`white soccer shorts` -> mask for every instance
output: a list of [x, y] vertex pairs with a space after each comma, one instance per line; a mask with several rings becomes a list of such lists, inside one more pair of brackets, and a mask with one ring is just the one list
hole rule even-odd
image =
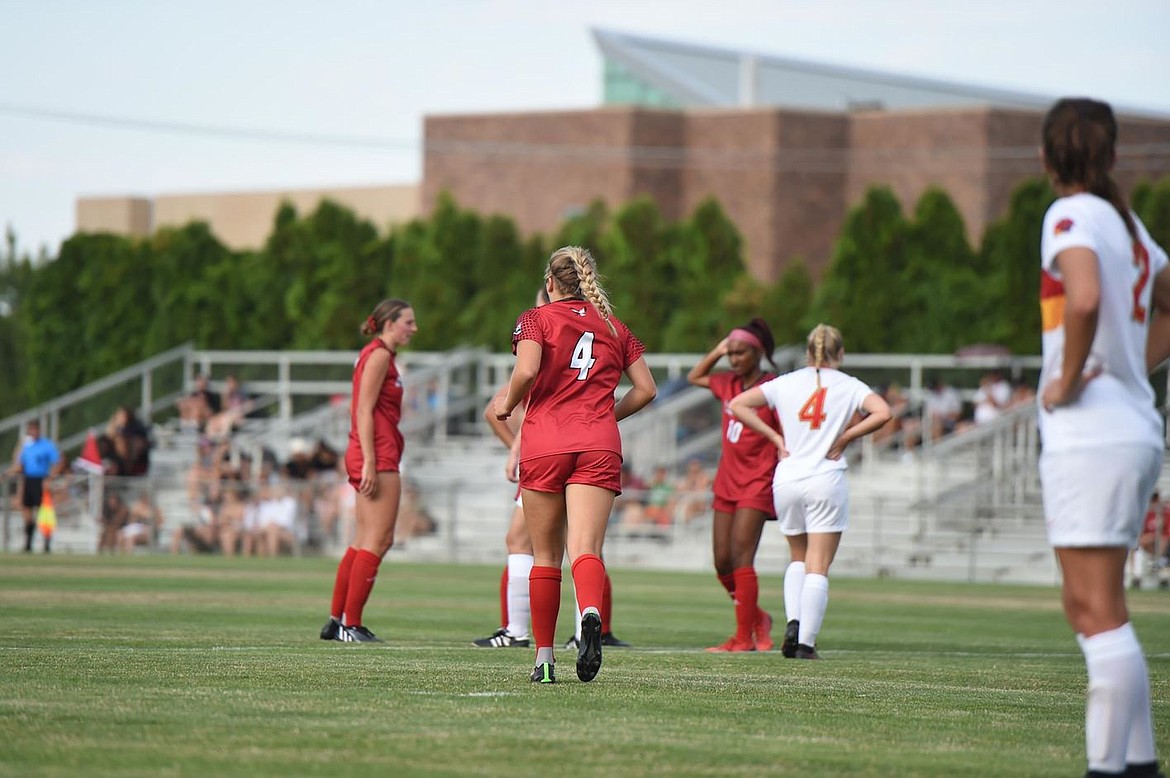
[[1113, 546], [1132, 547], [1136, 544], [1150, 498], [1162, 469], [1163, 451], [1144, 445], [1097, 448], [1041, 454], [1039, 464], [1045, 518], [1049, 543], [1054, 547], [1096, 547]]
[[773, 496], [775, 508], [781, 530], [786, 535], [798, 535], [808, 533], [823, 533], [842, 532], [846, 529], [848, 521], [848, 492], [844, 470], [835, 470], [807, 477], [796, 481], [773, 484]]

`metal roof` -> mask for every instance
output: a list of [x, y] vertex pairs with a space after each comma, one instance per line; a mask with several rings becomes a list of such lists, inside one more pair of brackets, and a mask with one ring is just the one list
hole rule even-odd
[[672, 97], [684, 106], [743, 107], [771, 106], [802, 109], [837, 111], [865, 108], [902, 109], [983, 106], [1044, 110], [1054, 101], [1053, 97], [783, 57], [671, 41], [594, 28], [593, 35], [605, 59], [625, 70], [629, 75]]

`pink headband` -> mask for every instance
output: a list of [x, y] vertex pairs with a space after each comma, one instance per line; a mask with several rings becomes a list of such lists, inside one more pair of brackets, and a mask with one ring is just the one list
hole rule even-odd
[[763, 352], [764, 350], [763, 344], [755, 334], [748, 330], [743, 328], [734, 328], [728, 336], [728, 340], [738, 340], [744, 342], [753, 347]]

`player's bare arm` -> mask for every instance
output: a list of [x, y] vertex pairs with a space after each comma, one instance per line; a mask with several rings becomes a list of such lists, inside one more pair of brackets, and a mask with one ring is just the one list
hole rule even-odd
[[876, 393], [867, 395], [861, 406], [862, 411], [866, 414], [863, 418], [847, 427], [830, 448], [826, 455], [826, 459], [835, 460], [840, 458], [849, 444], [858, 439], [879, 429], [890, 420], [892, 414], [886, 400]]
[[657, 393], [656, 383], [644, 359], [640, 357], [626, 369], [625, 373], [633, 385], [630, 390], [625, 393], [615, 406], [615, 417], [619, 421], [637, 412], [653, 401]]
[[777, 448], [782, 459], [788, 454], [782, 432], [772, 428], [756, 413], [756, 409], [766, 405], [767, 401], [762, 391], [756, 386], [732, 398], [729, 404], [730, 409], [737, 418], [747, 427], [769, 439]]
[[688, 372], [687, 379], [690, 384], [702, 388], [710, 388], [710, 373], [719, 360], [727, 354], [728, 348], [728, 338], [724, 338]]
[[1085, 367], [1096, 331], [1100, 304], [1100, 275], [1098, 257], [1091, 249], [1076, 247], [1062, 251], [1055, 260], [1064, 282], [1065, 302], [1063, 318], [1065, 340], [1061, 375], [1043, 388], [1042, 401], [1045, 408], [1049, 410], [1075, 401], [1087, 381], [1099, 374], [1099, 370], [1085, 374]]
[[1155, 276], [1151, 292], [1151, 309], [1152, 318], [1148, 333], [1146, 358], [1148, 371], [1152, 371], [1170, 357], [1170, 265]]
[[509, 384], [507, 395], [494, 406], [497, 419], [506, 420], [517, 406], [529, 393], [536, 378], [541, 363], [542, 347], [538, 342], [531, 340], [522, 340], [517, 343], [517, 359]]

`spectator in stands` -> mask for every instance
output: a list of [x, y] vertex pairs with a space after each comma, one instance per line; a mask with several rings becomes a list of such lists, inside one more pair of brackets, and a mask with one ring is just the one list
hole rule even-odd
[[122, 405], [116, 409], [98, 443], [107, 474], [121, 476], [139, 476], [147, 474], [149, 470], [151, 445], [149, 430], [136, 416], [132, 408]]
[[118, 550], [121, 530], [129, 523], [129, 511], [120, 489], [107, 483], [99, 519], [99, 533], [98, 552], [107, 551], [113, 552]]
[[200, 553], [212, 553], [218, 549], [219, 535], [218, 511], [220, 499], [220, 481], [211, 480], [201, 485], [199, 502], [194, 505], [193, 512], [196, 518], [194, 523], [185, 524], [172, 534], [170, 550], [172, 554], [180, 553], [187, 548], [191, 548]]
[[256, 516], [257, 548], [259, 555], [273, 557], [285, 552], [290, 553], [296, 550], [298, 504], [295, 497], [286, 486], [272, 486], [262, 484], [259, 491], [260, 498]]
[[153, 548], [163, 523], [162, 514], [151, 498], [150, 492], [144, 488], [138, 494], [133, 503], [129, 506], [127, 522], [118, 532], [118, 546], [121, 553], [129, 554], [137, 547]]
[[1016, 378], [1011, 383], [1012, 389], [1011, 398], [1009, 402], [1009, 407], [1014, 408], [1022, 406], [1031, 405], [1035, 403], [1036, 393], [1031, 383], [1022, 378]]
[[242, 484], [230, 482], [224, 485], [223, 498], [217, 515], [218, 541], [219, 549], [225, 557], [232, 557], [240, 550], [245, 528], [245, 520], [247, 507], [246, 488]]
[[311, 467], [318, 474], [336, 475], [340, 473], [340, 454], [323, 439], [318, 439], [311, 455]]
[[623, 528], [635, 529], [645, 525], [645, 507], [648, 494], [648, 486], [644, 480], [635, 474], [630, 463], [622, 463], [621, 468], [621, 494], [614, 499], [613, 514]]
[[291, 440], [289, 445], [290, 457], [281, 470], [288, 479], [302, 481], [310, 479], [317, 472], [312, 460], [313, 450], [312, 446], [306, 439], [297, 437]]
[[201, 373], [197, 373], [194, 378], [194, 386], [191, 392], [178, 400], [177, 404], [181, 429], [202, 431], [210, 418], [220, 411], [221, 407], [220, 397], [209, 390], [207, 376]]
[[896, 448], [903, 444], [903, 434], [904, 421], [911, 413], [908, 399], [899, 384], [892, 383], [878, 388], [877, 393], [887, 404], [890, 410], [890, 420], [872, 435], [875, 445], [880, 445], [891, 448]]
[[684, 524], [689, 524], [707, 513], [711, 506], [712, 476], [699, 459], [695, 458], [688, 461], [685, 472], [679, 479], [676, 486], [679, 501], [678, 508], [678, 516]]
[[1170, 513], [1170, 507], [1162, 503], [1159, 491], [1155, 490], [1152, 495], [1137, 545], [1130, 553], [1130, 584], [1132, 588], [1140, 588], [1146, 571], [1152, 567], [1157, 573], [1159, 588], [1165, 589], [1170, 588]]
[[224, 478], [232, 476], [231, 464], [232, 454], [230, 440], [217, 443], [206, 437], [201, 437], [198, 442], [196, 459], [188, 473], [186, 480], [188, 500], [193, 514], [198, 515], [204, 505], [214, 502], [214, 495], [218, 490], [218, 482]]
[[[36, 531], [37, 516], [48, 480], [62, 471], [64, 462], [55, 443], [41, 435], [40, 421], [34, 419], [27, 423], [25, 439], [21, 444], [13, 467], [9, 469], [10, 474], [21, 474], [21, 502], [26, 539], [24, 552], [31, 554]], [[45, 553], [49, 552], [50, 537], [45, 535]]]
[[962, 399], [958, 391], [946, 383], [941, 376], [936, 375], [930, 381], [924, 404], [925, 416], [932, 440], [936, 440], [943, 436], [954, 432], [962, 413]]
[[973, 398], [975, 407], [974, 418], [976, 425], [982, 424], [995, 420], [1009, 407], [1012, 395], [1012, 387], [999, 370], [993, 369], [981, 378], [979, 387]]
[[644, 511], [648, 523], [662, 529], [667, 528], [673, 523], [674, 512], [676, 504], [674, 484], [666, 467], [660, 465], [655, 470], [650, 482], [646, 504]]
[[395, 532], [395, 543], [401, 543], [412, 538], [422, 537], [435, 534], [437, 530], [437, 524], [422, 502], [420, 492], [417, 486], [409, 480], [404, 480], [400, 515]]
[[206, 426], [206, 434], [214, 440], [222, 440], [228, 438], [242, 423], [244, 418], [252, 411], [254, 404], [242, 388], [236, 376], [228, 375], [225, 380], [224, 390], [221, 394], [221, 410], [209, 419]]

